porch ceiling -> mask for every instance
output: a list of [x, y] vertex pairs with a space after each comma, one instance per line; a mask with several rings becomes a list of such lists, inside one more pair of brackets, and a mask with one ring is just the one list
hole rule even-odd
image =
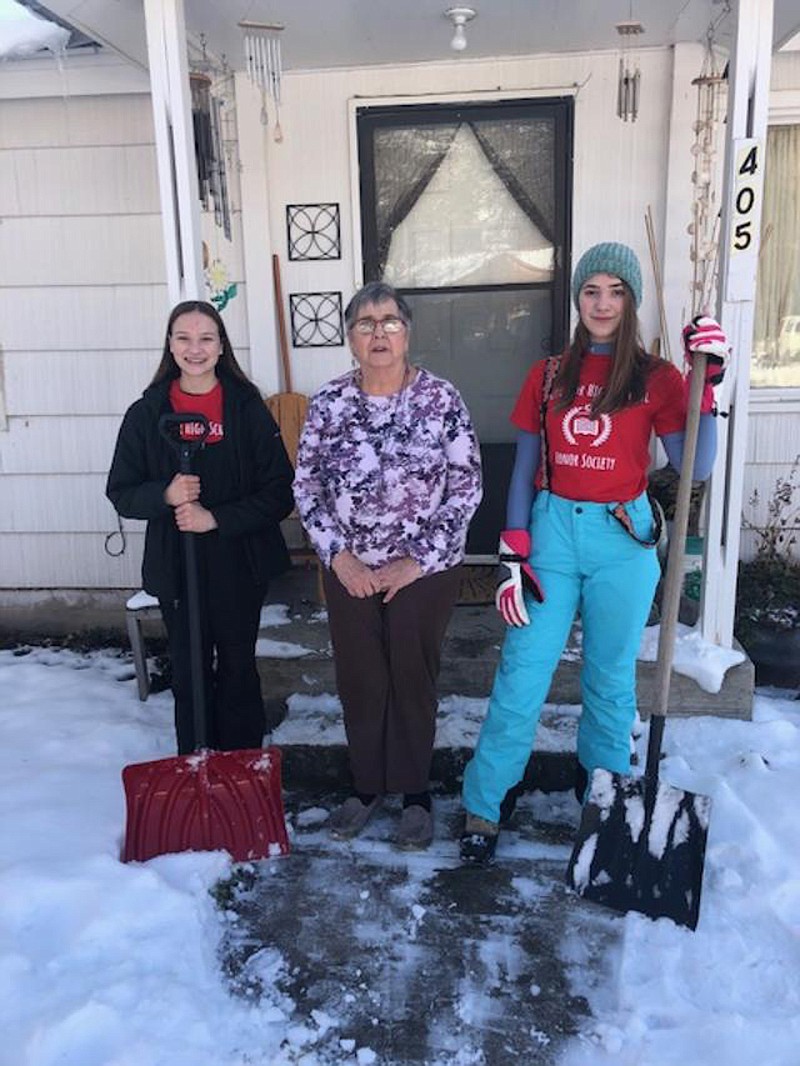
[[[195, 38], [203, 34], [212, 53], [225, 57], [234, 70], [243, 67], [242, 35], [236, 24], [240, 19], [283, 24], [283, 63], [285, 69], [311, 69], [458, 59], [449, 46], [453, 28], [443, 14], [450, 0], [184, 0], [187, 29]], [[710, 23], [719, 19], [726, 7], [720, 0], [509, 0], [469, 0], [478, 15], [467, 27], [468, 47], [463, 58], [616, 49], [620, 40], [614, 25], [631, 17], [643, 23], [645, 33], [637, 39], [642, 47], [664, 46], [682, 41], [703, 41]], [[76, 27], [146, 68], [143, 0], [46, 0], [46, 7]], [[800, 31], [797, 0], [775, 0], [774, 45], [779, 47]], [[725, 48], [729, 45], [732, 15], [722, 19], [715, 39]]]

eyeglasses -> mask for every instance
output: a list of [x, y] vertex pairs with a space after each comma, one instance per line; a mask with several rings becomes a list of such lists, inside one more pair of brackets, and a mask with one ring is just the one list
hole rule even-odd
[[380, 325], [385, 333], [391, 335], [400, 333], [405, 327], [405, 322], [398, 317], [390, 316], [385, 318], [377, 320], [369, 317], [356, 320], [353, 326], [354, 331], [363, 335], [373, 334], [377, 327]]

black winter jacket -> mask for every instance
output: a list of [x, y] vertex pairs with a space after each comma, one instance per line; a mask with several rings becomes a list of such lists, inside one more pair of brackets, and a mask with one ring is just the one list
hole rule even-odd
[[[232, 449], [227, 467], [231, 477], [210, 482], [202, 473], [202, 453], [196, 456], [195, 471], [201, 475], [201, 503], [214, 514], [220, 538], [239, 538], [255, 581], [266, 586], [268, 579], [289, 568], [289, 555], [278, 523], [293, 511], [292, 481], [293, 472], [277, 426], [256, 388], [222, 373], [224, 440], [207, 447]], [[175, 522], [173, 508], [164, 501], [165, 489], [179, 469], [178, 450], [159, 434], [158, 418], [170, 409], [168, 380], [149, 387], [127, 411], [121, 425], [106, 488], [106, 495], [122, 517], [147, 520], [142, 572], [144, 590], [159, 599], [173, 601], [181, 596], [180, 534]]]

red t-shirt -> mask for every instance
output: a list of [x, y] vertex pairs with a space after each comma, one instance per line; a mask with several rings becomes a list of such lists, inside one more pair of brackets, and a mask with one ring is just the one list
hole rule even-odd
[[[170, 383], [169, 399], [173, 410], [178, 413], [199, 413], [205, 415], [209, 423], [210, 431], [205, 443], [212, 444], [219, 442], [224, 437], [223, 414], [223, 393], [222, 384], [218, 381], [210, 392], [203, 394], [190, 394], [181, 390], [177, 378]], [[203, 435], [199, 424], [186, 423], [181, 428], [181, 435], [185, 439]]]
[[[644, 401], [592, 419], [590, 412], [591, 400], [606, 383], [611, 363], [609, 355], [587, 353], [583, 358], [579, 385], [573, 402], [567, 409], [559, 409], [557, 393], [553, 392], [548, 403], [546, 428], [550, 468], [550, 490], [563, 498], [599, 502], [624, 502], [634, 499], [645, 490], [650, 462], [649, 444], [652, 433], [661, 436], [684, 429], [686, 410], [683, 380], [677, 367], [663, 359], [650, 374]], [[546, 359], [533, 365], [524, 383], [510, 418], [518, 428], [533, 433], [540, 433], [540, 412]], [[537, 488], [541, 481], [541, 469], [537, 477]]]

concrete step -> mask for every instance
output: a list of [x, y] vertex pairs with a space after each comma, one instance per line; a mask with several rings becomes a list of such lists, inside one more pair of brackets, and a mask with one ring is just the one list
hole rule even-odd
[[[334, 665], [325, 608], [319, 601], [316, 571], [294, 571], [273, 584], [262, 619], [264, 623], [257, 648], [262, 691], [273, 722], [280, 720], [280, 709], [292, 694], [313, 695], [336, 692]], [[456, 607], [444, 641], [439, 687], [441, 697], [456, 695], [488, 699], [499, 657], [505, 626], [493, 606], [463, 604]], [[755, 681], [753, 663], [748, 659], [727, 671], [719, 694], [704, 691], [692, 678], [673, 672], [670, 687], [669, 713], [679, 716], [709, 714], [730, 718], [750, 719]], [[557, 705], [579, 705], [581, 701], [580, 682], [580, 626], [574, 628], [551, 685], [547, 702]], [[656, 700], [655, 683], [656, 663], [640, 661], [637, 666], [637, 696], [641, 718], [647, 719]]]

